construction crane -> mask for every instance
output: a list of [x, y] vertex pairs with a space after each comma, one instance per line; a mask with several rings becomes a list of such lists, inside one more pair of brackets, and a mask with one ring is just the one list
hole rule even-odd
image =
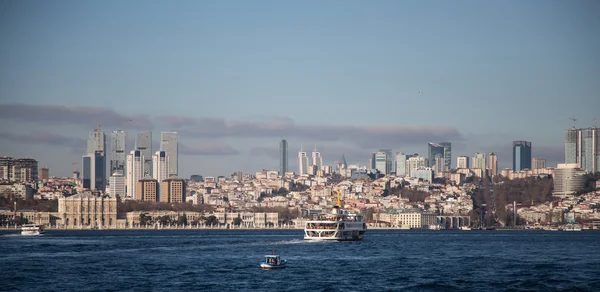
[[576, 127], [576, 123], [577, 119], [575, 118], [571, 118], [569, 119], [573, 121], [573, 128], [575, 128]]

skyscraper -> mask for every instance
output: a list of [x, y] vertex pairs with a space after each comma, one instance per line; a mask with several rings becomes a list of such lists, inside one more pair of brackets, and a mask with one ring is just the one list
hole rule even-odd
[[140, 150], [132, 150], [127, 157], [127, 162], [126, 173], [127, 171], [126, 180], [126, 193], [128, 198], [132, 199], [136, 197], [137, 191], [136, 193], [137, 182], [143, 178], [143, 172], [144, 174], [143, 165], [144, 165]]
[[488, 154], [488, 161], [487, 165], [488, 175], [493, 176], [497, 175], [498, 173], [498, 160], [496, 155], [494, 155], [496, 154], [492, 152]]
[[386, 154], [385, 168], [384, 170], [380, 170], [382, 173], [389, 174], [392, 172], [393, 161], [393, 157], [392, 150], [390, 149], [381, 149], [378, 151], [383, 152]]
[[301, 147], [301, 148], [299, 152], [298, 151], [299, 170], [298, 174], [300, 175], [305, 174], [308, 172], [308, 158], [306, 152], [304, 152], [302, 146]]
[[168, 172], [168, 158], [165, 151], [157, 151], [153, 157], [153, 173], [152, 177], [158, 181], [159, 185], [164, 180], [168, 178], [169, 177]]
[[406, 176], [407, 174], [406, 166], [407, 156], [402, 152], [397, 152], [396, 155], [396, 175], [399, 176]]
[[318, 168], [316, 169], [321, 169], [323, 162], [320, 152], [317, 152], [317, 149], [315, 144], [315, 148], [313, 152], [312, 153], [312, 165], [316, 166]]
[[106, 152], [106, 137], [105, 133], [101, 131], [99, 124], [97, 129], [90, 133], [87, 142], [87, 154], [82, 157], [83, 185], [84, 188], [88, 188], [92, 190], [96, 190], [105, 191], [106, 183], [106, 160], [105, 156]]
[[593, 126], [595, 127], [579, 129], [573, 128], [566, 130], [565, 141], [565, 164], [576, 164], [582, 170], [590, 172], [600, 172], [600, 139], [597, 126]]
[[482, 153], [478, 153], [477, 151], [472, 158], [471, 165], [471, 169], [480, 169], [485, 170], [486, 168], [486, 155]]
[[387, 171], [387, 153], [383, 151], [379, 151], [375, 153], [375, 169], [376, 169], [382, 174], [388, 174]]
[[178, 136], [177, 132], [161, 132], [161, 149], [159, 150], [165, 151], [169, 162], [168, 165], [168, 176], [178, 176]]
[[451, 164], [451, 157], [450, 142], [433, 143], [429, 142], [428, 145], [428, 156], [427, 161], [429, 167], [435, 167], [435, 159], [436, 155], [440, 155], [444, 158], [444, 162], [445, 166], [449, 168]]
[[451, 162], [452, 164], [451, 146], [451, 142], [440, 142], [439, 145], [441, 145], [444, 149], [444, 161], [445, 169], [443, 170], [448, 170], [452, 168]]
[[280, 176], [284, 176], [287, 171], [288, 173], [288, 144], [286, 140], [284, 139], [283, 138], [280, 142], [279, 149], [280, 159], [279, 174]]
[[457, 157], [457, 168], [462, 169], [460, 168], [467, 169], [469, 168], [469, 157], [467, 156], [461, 156]]
[[111, 132], [110, 153], [110, 158], [109, 175], [113, 175], [115, 173], [120, 173], [124, 175], [125, 173], [124, 168], [125, 170], [125, 132], [121, 130], [116, 130]]
[[531, 169], [531, 142], [523, 141], [513, 141], [513, 171], [520, 171], [524, 169]]
[[136, 145], [135, 150], [140, 151], [141, 158], [142, 158], [144, 174], [143, 173], [142, 177], [151, 176], [153, 172], [152, 169], [152, 131], [142, 131], [137, 133]]

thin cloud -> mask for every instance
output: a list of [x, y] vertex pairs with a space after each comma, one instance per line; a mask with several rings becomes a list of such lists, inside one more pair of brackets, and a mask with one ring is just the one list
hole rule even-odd
[[86, 147], [86, 140], [78, 137], [69, 137], [61, 135], [44, 132], [36, 132], [25, 135], [9, 133], [0, 133], [0, 139], [5, 139], [9, 141], [17, 142], [22, 143], [34, 143], [50, 145], [57, 146], [70, 147], [73, 151], [77, 151], [82, 152]]
[[179, 152], [183, 155], [190, 155], [213, 156], [217, 156], [236, 155], [240, 153], [230, 146], [221, 142], [212, 142], [198, 143], [188, 146], [179, 142]]
[[63, 124], [82, 124], [87, 126], [99, 124], [103, 126], [119, 128], [124, 128], [128, 126], [132, 128], [143, 129], [153, 129], [153, 124], [148, 116], [128, 116], [122, 115], [107, 107], [83, 106], [45, 105], [13, 104], [0, 104], [0, 119], [18, 121], [40, 123]]

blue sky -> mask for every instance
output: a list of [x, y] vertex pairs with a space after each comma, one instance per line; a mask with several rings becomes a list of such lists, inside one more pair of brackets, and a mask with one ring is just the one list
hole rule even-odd
[[252, 172], [265, 168], [277, 169], [278, 141], [285, 135], [290, 143], [290, 166], [297, 166], [296, 152], [302, 143], [306, 149], [320, 148], [328, 165], [345, 153], [349, 162], [367, 163], [371, 151], [382, 148], [425, 155], [427, 142], [453, 141], [453, 164], [457, 155], [472, 156], [474, 152], [497, 152], [501, 167], [510, 167], [512, 140], [527, 140], [533, 143], [533, 155], [548, 159], [549, 164], [561, 163], [564, 158], [563, 141], [564, 129], [573, 125], [569, 118], [576, 117], [578, 127], [591, 126], [600, 113], [600, 1], [428, 1], [1, 1], [0, 11], [0, 155], [35, 158], [51, 169], [51, 175], [68, 175], [72, 161], [80, 161], [88, 134], [99, 122], [106, 131], [126, 128], [125, 121], [132, 118], [128, 131], [152, 129], [157, 144], [161, 130], [178, 130], [184, 150], [180, 157], [180, 174], [228, 175], [237, 170]]

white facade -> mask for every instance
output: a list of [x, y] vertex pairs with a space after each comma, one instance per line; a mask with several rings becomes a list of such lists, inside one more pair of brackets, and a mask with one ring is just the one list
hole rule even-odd
[[426, 167], [426, 165], [427, 161], [426, 161], [425, 157], [417, 156], [413, 156], [408, 159], [406, 163], [407, 163], [407, 168], [408, 174], [410, 177], [414, 177], [413, 172], [413, 170], [417, 169], [419, 167]]
[[585, 187], [586, 180], [585, 175], [586, 172], [580, 169], [576, 163], [570, 164], [558, 164], [554, 174], [554, 189], [553, 194], [556, 196], [563, 196], [570, 195]]
[[417, 168], [412, 171], [413, 174], [412, 177], [421, 179], [427, 181], [431, 183], [433, 182], [433, 172], [432, 168], [428, 167], [422, 167], [422, 166]]
[[152, 177], [157, 180], [159, 184], [164, 180], [168, 178], [169, 177], [168, 172], [168, 158], [165, 151], [157, 151], [153, 157], [153, 175]]
[[315, 146], [315, 151], [312, 152], [312, 165], [316, 166], [318, 168], [316, 169], [321, 169], [323, 162], [320, 152], [317, 152]]
[[127, 157], [127, 165], [126, 169], [127, 173], [126, 180], [126, 197], [130, 199], [135, 199], [137, 182], [143, 178], [144, 172], [143, 168], [144, 164], [143, 158], [139, 150], [133, 150]]
[[498, 163], [497, 157], [494, 152], [491, 153], [490, 152], [487, 159], [488, 161], [487, 166], [488, 174], [491, 176], [497, 175], [498, 173], [498, 166], [497, 161]]
[[127, 195], [126, 194], [126, 182], [125, 184], [126, 179], [124, 175], [121, 173], [117, 172], [111, 176], [110, 179], [110, 196], [114, 198], [118, 195], [118, 196], [122, 198]]
[[457, 168], [469, 169], [469, 157], [465, 156], [461, 156], [457, 157]]
[[309, 173], [308, 172], [308, 160], [307, 153], [302, 151], [302, 148], [299, 153], [298, 151], [299, 168], [298, 173], [300, 175]]
[[532, 168], [533, 170], [538, 169], [545, 169], [546, 167], [546, 160], [541, 158], [532, 158]]

